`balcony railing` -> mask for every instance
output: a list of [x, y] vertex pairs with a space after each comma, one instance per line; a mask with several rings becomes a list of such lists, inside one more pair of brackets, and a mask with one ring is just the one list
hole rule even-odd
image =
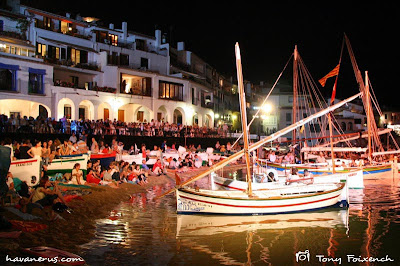
[[57, 29], [53, 27], [46, 27], [40, 23], [35, 25], [36, 28], [43, 29], [45, 30], [54, 32], [62, 34], [67, 35], [78, 38], [87, 40], [91, 40], [92, 36], [90, 35], [84, 35], [80, 33], [75, 29], [71, 31], [63, 32], [59, 29]]
[[67, 59], [60, 60], [58, 59], [45, 57], [44, 60], [47, 63], [72, 67], [91, 70], [95, 71], [99, 71], [100, 67], [95, 63], [75, 63], [71, 60]]
[[80, 88], [77, 84], [70, 82], [57, 80], [57, 81], [54, 82], [54, 86], [58, 86], [61, 87], [78, 89], [83, 90], [88, 90], [102, 92], [114, 93], [114, 95], [117, 91], [117, 89], [115, 88], [104, 86], [105, 87], [95, 86], [92, 87], [90, 85], [89, 88], [81, 87]]
[[141, 89], [137, 90], [139, 89], [134, 90], [132, 87], [127, 93], [126, 91], [121, 89], [120, 93], [123, 94], [133, 95], [140, 96], [145, 96], [149, 97], [152, 96], [151, 93], [152, 89], [151, 88], [147, 89]]
[[96, 91], [105, 92], [114, 93], [114, 95], [117, 91], [117, 89], [116, 88], [108, 87], [104, 86], [106, 87], [99, 87], [97, 86], [92, 89], [92, 90]]
[[19, 29], [15, 28], [16, 27], [3, 26], [3, 30], [1, 31], [0, 32], [0, 36], [10, 37], [13, 38], [22, 40], [26, 40], [26, 35], [20, 33]]

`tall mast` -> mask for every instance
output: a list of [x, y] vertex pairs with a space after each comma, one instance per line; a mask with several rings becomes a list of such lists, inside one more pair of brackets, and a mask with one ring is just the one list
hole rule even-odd
[[[298, 56], [297, 45], [296, 45], [294, 50], [294, 54], [293, 73], [293, 100], [292, 117], [292, 121], [294, 125], [297, 121], [297, 107], [298, 109], [297, 103], [298, 91], [297, 87], [298, 81], [298, 64], [297, 59], [298, 61]], [[296, 138], [296, 131], [298, 130], [294, 129], [292, 133], [292, 140], [293, 142]]]
[[330, 141], [331, 154], [332, 166], [332, 173], [336, 173], [335, 166], [335, 155], [333, 149], [333, 137], [332, 139], [333, 134], [332, 123], [332, 119], [333, 113], [329, 113], [328, 115], [329, 125]]
[[[336, 173], [335, 166], [335, 155], [334, 151], [333, 134], [333, 127], [332, 123], [333, 117], [333, 112], [330, 112], [328, 116], [329, 126], [330, 142], [331, 150], [332, 170], [333, 173]], [[333, 105], [334, 103], [335, 98], [336, 94], [337, 85], [339, 74], [339, 68], [338, 68], [336, 77], [332, 92], [331, 100], [330, 105]], [[344, 42], [342, 45], [339, 62], [338, 66], [342, 65], [341, 64], [342, 54], [343, 54]]]
[[[370, 152], [368, 152], [368, 155], [371, 160], [372, 158], [372, 146], [380, 151], [384, 150], [380, 139], [377, 134], [378, 129], [374, 118], [371, 100], [370, 96], [369, 79], [365, 78], [365, 84], [362, 77], [361, 72], [358, 67], [354, 54], [351, 47], [350, 42], [345, 34], [345, 38], [348, 50], [353, 67], [357, 82], [359, 86], [361, 92], [364, 92], [362, 97], [363, 103], [366, 113], [367, 122], [368, 138], [368, 142]], [[365, 92], [368, 88], [368, 93]]]
[[236, 43], [235, 48], [236, 61], [237, 73], [238, 84], [239, 94], [239, 99], [241, 115], [242, 127], [243, 134], [244, 150], [244, 154], [246, 162], [246, 170], [247, 174], [246, 177], [248, 185], [248, 190], [247, 192], [249, 196], [252, 196], [252, 190], [251, 175], [250, 164], [249, 149], [248, 134], [247, 121], [246, 104], [246, 100], [245, 96], [243, 79], [242, 70], [241, 58], [239, 45], [240, 44]]
[[366, 107], [367, 121], [368, 141], [368, 160], [371, 161], [372, 159], [372, 155], [371, 142], [372, 144], [371, 135], [372, 126], [371, 123], [371, 119], [373, 119], [373, 115], [371, 118], [371, 109], [370, 94], [368, 77], [368, 73], [369, 72], [365, 71], [365, 85], [366, 101], [367, 105]]

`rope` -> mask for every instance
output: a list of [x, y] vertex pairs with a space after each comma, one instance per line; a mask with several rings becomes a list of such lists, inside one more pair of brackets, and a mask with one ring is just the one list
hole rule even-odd
[[[285, 70], [288, 65], [290, 61], [293, 56], [293, 54], [292, 54], [285, 65], [271, 89], [267, 96], [265, 98], [261, 106], [263, 106], [267, 100], [277, 84]], [[248, 124], [247, 128], [250, 128], [250, 126], [254, 120], [256, 116], [257, 116], [261, 109], [262, 108], [258, 109], [256, 113], [253, 117], [249, 124]], [[243, 135], [243, 131], [241, 134], [232, 145], [233, 148], [240, 139]]]

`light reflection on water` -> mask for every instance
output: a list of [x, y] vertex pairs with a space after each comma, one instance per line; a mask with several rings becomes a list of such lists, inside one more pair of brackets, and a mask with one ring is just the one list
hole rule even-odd
[[83, 250], [82, 256], [91, 265], [105, 264], [156, 265], [213, 265], [217, 264], [230, 265], [262, 265], [266, 264], [277, 265], [296, 265], [296, 252], [309, 250], [310, 262], [303, 265], [320, 264], [316, 255], [320, 255], [343, 259], [341, 264], [347, 264], [347, 255], [377, 258], [388, 257], [395, 260], [394, 265], [400, 265], [400, 255], [396, 244], [400, 236], [400, 192], [398, 184], [374, 185], [366, 185], [365, 189], [353, 190], [350, 197], [351, 204], [349, 210], [329, 209], [313, 212], [291, 214], [247, 217], [243, 216], [209, 216], [177, 215], [174, 193], [154, 201], [155, 197], [168, 189], [160, 186], [153, 187], [149, 192], [136, 194], [130, 201], [121, 204], [105, 219], [98, 220], [96, 237], [93, 241], [82, 246]]

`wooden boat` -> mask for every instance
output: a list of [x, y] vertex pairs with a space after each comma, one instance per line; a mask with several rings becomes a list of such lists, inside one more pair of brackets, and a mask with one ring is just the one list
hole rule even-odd
[[138, 154], [132, 154], [134, 155], [126, 154], [121, 156], [121, 160], [125, 162], [128, 162], [130, 164], [134, 163], [137, 164], [142, 164], [142, 159], [143, 161], [142, 154], [140, 153]]
[[111, 162], [115, 161], [116, 157], [116, 152], [111, 152], [113, 153], [94, 153], [90, 154], [90, 159], [93, 160], [100, 160], [100, 162], [101, 166], [106, 167], [108, 167]]
[[239, 232], [261, 230], [271, 230], [291, 228], [310, 227], [323, 227], [327, 228], [346, 227], [348, 226], [348, 211], [340, 208], [329, 208], [318, 211], [284, 214], [269, 216], [231, 216], [209, 215], [177, 215], [177, 237], [194, 236], [203, 236], [212, 235], [229, 232]]
[[292, 167], [296, 167], [298, 169], [298, 173], [302, 175], [304, 174], [304, 170], [307, 170], [314, 175], [314, 180], [318, 182], [325, 180], [336, 180], [338, 176], [340, 180], [347, 180], [348, 186], [351, 189], [355, 189], [364, 188], [364, 169], [359, 168], [355, 167], [352, 168], [348, 167], [335, 167], [335, 173], [333, 170], [332, 166], [324, 164], [325, 165], [305, 164], [284, 164], [270, 163], [268, 162], [266, 167], [269, 169], [273, 169], [277, 171], [278, 175], [285, 176], [289, 174]]
[[[287, 133], [317, 118], [330, 112], [361, 95], [360, 93], [320, 111], [289, 126], [249, 146], [248, 140], [246, 106], [244, 93], [243, 78], [241, 72], [241, 66], [239, 46], [236, 43], [236, 60], [238, 72], [238, 78], [244, 149], [215, 164], [205, 171], [182, 183], [177, 179], [178, 187], [166, 192], [161, 197], [166, 195], [176, 190], [177, 204], [177, 212], [182, 214], [205, 213], [219, 214], [240, 215], [274, 214], [279, 213], [305, 211], [332, 206], [340, 203], [343, 190], [347, 188], [345, 182], [327, 184], [317, 184], [300, 186], [293, 188], [289, 186], [266, 191], [259, 190], [253, 192], [252, 187], [249, 153], [261, 147], [266, 143], [270, 142]], [[237, 191], [198, 190], [185, 187], [190, 183], [195, 181], [223, 167], [232, 161], [236, 160], [244, 155], [246, 162], [247, 184], [247, 192]], [[347, 206], [348, 201], [344, 202]]]
[[177, 214], [192, 214], [196, 213], [209, 214], [248, 215], [258, 215], [287, 213], [314, 210], [328, 207], [340, 204], [342, 192], [345, 187], [345, 183], [333, 183], [331, 184], [305, 185], [294, 188], [290, 187], [284, 188], [280, 187], [275, 190], [271, 189], [266, 191], [260, 190], [254, 191], [251, 196], [243, 191], [235, 191], [231, 190], [227, 191], [219, 190], [198, 190], [187, 188], [182, 188], [176, 191], [177, 203]]
[[33, 158], [27, 159], [23, 159], [11, 161], [11, 162], [9, 170], [13, 175], [13, 177], [18, 178], [29, 186], [34, 186], [38, 184], [39, 183], [41, 170], [40, 167], [41, 158], [38, 156]]
[[[291, 167], [296, 167], [298, 170], [300, 174], [304, 174], [304, 170], [306, 170], [306, 169], [314, 175], [316, 175], [331, 174], [333, 170], [331, 165], [326, 164], [322, 165], [310, 164], [290, 164], [282, 163], [284, 164], [267, 162], [267, 168], [277, 170], [281, 175], [285, 175], [290, 172]], [[336, 172], [343, 172], [346, 170], [342, 167], [335, 167]]]
[[[130, 164], [142, 164], [143, 159], [142, 154], [143, 153], [138, 153], [140, 154], [132, 155], [122, 155], [121, 158], [122, 161], [127, 162]], [[149, 157], [147, 161], [146, 159], [146, 164], [149, 165], [154, 165], [156, 161], [156, 156], [149, 155]]]
[[[299, 177], [298, 180], [293, 180], [290, 182], [290, 186], [295, 186], [299, 185], [312, 183], [313, 184], [346, 182], [349, 189], [360, 189], [364, 187], [363, 171], [361, 169], [332, 174], [315, 175], [311, 178], [307, 178]], [[272, 182], [260, 183], [261, 178], [268, 175], [268, 173], [273, 169], [268, 169], [267, 171], [253, 175], [253, 190], [267, 190], [272, 188], [276, 188], [286, 186], [287, 181], [286, 176], [279, 176], [277, 172], [273, 174], [279, 180]], [[211, 174], [211, 179], [214, 184], [220, 188], [247, 191], [247, 182], [245, 181], [222, 177], [214, 173], [215, 174]], [[347, 195], [344, 195], [344, 200]]]
[[[196, 152], [195, 154], [204, 162], [208, 162], [210, 158], [211, 161], [212, 160], [217, 161], [221, 159], [221, 154], [216, 153], [213, 148], [209, 147], [210, 148], [207, 148], [205, 152]], [[172, 158], [173, 159], [184, 158], [188, 153], [185, 148], [185, 150], [183, 152], [179, 152], [175, 150], [168, 150], [162, 154], [163, 158], [165, 156], [166, 159]]]
[[[28, 186], [34, 186], [39, 183], [41, 170], [40, 168], [41, 164], [41, 158], [39, 157], [28, 159], [24, 159], [12, 161], [10, 167], [10, 171], [14, 177], [18, 178], [22, 181], [26, 182]], [[53, 175], [57, 173], [71, 173], [73, 168], [76, 163], [80, 163], [80, 168], [83, 172], [85, 177], [87, 170], [87, 162], [90, 154], [78, 154], [76, 155], [70, 155], [62, 156], [61, 158], [55, 159], [47, 166], [47, 173], [49, 176]]]
[[[344, 166], [342, 165], [349, 165], [352, 160], [342, 159], [335, 159], [335, 173], [344, 174], [349, 172], [353, 172], [361, 169], [363, 177], [368, 178], [376, 178], [380, 176], [387, 176], [391, 177], [391, 175], [387, 175], [392, 171], [392, 164], [387, 162], [374, 165], [354, 167]], [[280, 175], [285, 175], [290, 172], [291, 167], [295, 167], [298, 169], [300, 174], [304, 174], [304, 170], [306, 169], [314, 175], [328, 175], [333, 174], [333, 169], [332, 164], [330, 159], [327, 159], [327, 163], [323, 164], [288, 164], [272, 163], [268, 162], [267, 165], [268, 168], [277, 170]], [[362, 188], [363, 184], [362, 180], [358, 180], [359, 182], [352, 184], [356, 187], [348, 187], [351, 188]], [[355, 160], [356, 164], [358, 165], [358, 160]]]
[[87, 173], [87, 163], [89, 159], [90, 155], [86, 153], [84, 154], [66, 155], [59, 158], [53, 160], [47, 167], [47, 171], [48, 175], [53, 175], [59, 173], [71, 173], [72, 170], [75, 164], [78, 163], [80, 164], [80, 168], [82, 171], [85, 177]]

